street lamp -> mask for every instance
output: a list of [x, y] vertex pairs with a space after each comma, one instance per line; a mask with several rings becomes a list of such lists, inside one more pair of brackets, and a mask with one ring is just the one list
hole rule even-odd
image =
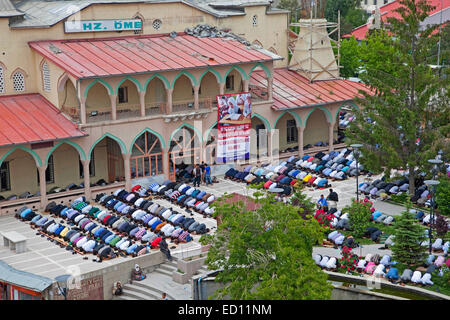
[[439, 167], [438, 166], [444, 162], [437, 157], [435, 159], [431, 159], [427, 161], [433, 165], [432, 171], [433, 175], [433, 180], [427, 180], [426, 179], [425, 184], [429, 187], [431, 196], [430, 203], [431, 201], [430, 219], [430, 223], [429, 232], [430, 242], [429, 247], [430, 255], [432, 252], [432, 227], [434, 223], [434, 209], [435, 203], [434, 205], [435, 190], [436, 186], [440, 183], [436, 179]]
[[437, 185], [439, 185], [440, 182], [436, 180], [425, 180], [424, 182], [430, 190], [431, 197], [430, 202], [431, 200], [430, 218], [429, 233], [429, 250], [430, 256], [432, 253], [432, 227], [434, 223], [434, 209], [435, 203], [434, 205], [435, 189]]
[[360, 154], [359, 148], [360, 148], [364, 145], [360, 144], [351, 144], [353, 145], [349, 145], [353, 148], [353, 154], [356, 161], [356, 190], [357, 202], [359, 202], [359, 185], [358, 181], [359, 171], [358, 161]]

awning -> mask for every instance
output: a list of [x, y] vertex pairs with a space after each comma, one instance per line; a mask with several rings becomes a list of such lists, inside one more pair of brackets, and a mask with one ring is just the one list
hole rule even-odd
[[53, 41], [37, 41], [29, 42], [30, 47], [78, 79], [128, 75], [164, 71], [179, 70], [222, 65], [233, 65], [245, 63], [274, 61], [282, 58], [262, 48], [249, 47], [236, 40], [228, 40], [224, 38], [214, 38], [210, 37], [200, 38], [180, 33], [173, 37], [166, 35], [156, 35], [128, 36], [112, 38], [63, 40]]
[[0, 261], [0, 281], [4, 282], [23, 288], [31, 290], [37, 292], [41, 292], [48, 288], [54, 282], [52, 279], [19, 270], [15, 269], [9, 265], [2, 261]]
[[[271, 109], [278, 110], [283, 110], [302, 107], [308, 107], [340, 102], [346, 102], [362, 96], [357, 90], [370, 91], [368, 87], [361, 83], [348, 80], [339, 79], [335, 80], [323, 80], [310, 83], [307, 79], [296, 72], [283, 68], [274, 69], [273, 78], [273, 97], [274, 103]], [[250, 85], [255, 85], [262, 88], [266, 88], [267, 84], [266, 75], [260, 70], [252, 72]]]
[[54, 106], [42, 96], [39, 94], [23, 94], [25, 95], [4, 96], [0, 98], [0, 147], [3, 146], [51, 141], [86, 136], [87, 134], [79, 130], [76, 124], [67, 118]]

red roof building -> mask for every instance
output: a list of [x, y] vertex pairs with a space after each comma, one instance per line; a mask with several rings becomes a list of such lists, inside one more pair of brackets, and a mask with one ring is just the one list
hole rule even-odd
[[[395, 10], [399, 8], [401, 5], [398, 0], [387, 4], [379, 8], [381, 17], [380, 17], [382, 22], [386, 22], [388, 17], [396, 18], [400, 18], [400, 15]], [[356, 28], [349, 34], [343, 36], [343, 38], [354, 36], [358, 40], [364, 40], [369, 30], [369, 24], [365, 24]], [[428, 0], [428, 3], [435, 8], [430, 12], [430, 16], [435, 14], [450, 7], [450, 0], [442, 0], [442, 8], [441, 5], [441, 0]]]

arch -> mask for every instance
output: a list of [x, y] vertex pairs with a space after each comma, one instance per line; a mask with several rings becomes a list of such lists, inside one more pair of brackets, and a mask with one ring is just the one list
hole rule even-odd
[[108, 137], [115, 141], [119, 144], [122, 154], [126, 154], [127, 153], [127, 149], [125, 143], [119, 138], [109, 133], [105, 133], [105, 134], [95, 141], [91, 147], [88, 154], [88, 158], [87, 160], [91, 161], [91, 156], [94, 149], [97, 144], [105, 138]]
[[273, 53], [278, 55], [278, 54], [277, 50], [273, 47], [271, 47], [267, 50]]
[[30, 154], [34, 159], [38, 167], [41, 167], [42, 165], [42, 161], [38, 154], [31, 149], [23, 146], [21, 145], [17, 145], [19, 146], [16, 146], [6, 153], [0, 160], [0, 166], [7, 157], [11, 154], [18, 149], [20, 149]]
[[[297, 113], [287, 110], [286, 110], [278, 116], [274, 123], [273, 128], [275, 129], [278, 122], [283, 116], [287, 113], [294, 117], [294, 118], [296, 121], [297, 127], [303, 127], [302, 121], [300, 117]], [[305, 123], [306, 125], [306, 120]]]
[[313, 112], [317, 109], [321, 109], [324, 112], [328, 123], [331, 123], [333, 118], [330, 112], [325, 108], [321, 106], [317, 106], [313, 108], [309, 111], [309, 112], [305, 119], [304, 124], [305, 128], [306, 127], [307, 121], [312, 112]]
[[102, 84], [107, 90], [109, 95], [113, 94], [114, 91], [110, 84], [109, 84], [105, 81], [101, 79], [96, 79], [93, 81], [85, 88], [84, 93], [84, 98], [87, 98], [87, 95], [89, 90], [94, 84], [98, 82]]
[[248, 79], [252, 78], [251, 77], [251, 74], [255, 68], [260, 67], [264, 70], [267, 77], [268, 78], [272, 77], [271, 76], [271, 73], [269, 69], [264, 65], [260, 63], [258, 63], [254, 66], [253, 66], [248, 75]]
[[[255, 117], [260, 119], [264, 124], [266, 128], [266, 130], [270, 131], [271, 129], [271, 127], [269, 121], [265, 118], [259, 114], [257, 113], [252, 113], [252, 118]], [[278, 120], [277, 118], [277, 120], [276, 123]]]
[[200, 141], [200, 143], [203, 143], [203, 137], [201, 133], [193, 126], [187, 123], [182, 123], [177, 129], [173, 131], [170, 137], [169, 142], [169, 144], [172, 140], [174, 136], [177, 132], [185, 127], [187, 127], [193, 130], [197, 135]]
[[63, 91], [64, 89], [65, 83], [66, 85], [67, 80], [70, 80], [75, 88], [76, 88], [76, 85], [65, 71], [59, 78], [57, 82], [57, 91]]
[[254, 45], [259, 46], [262, 48], [263, 46], [260, 41], [256, 40], [255, 40], [250, 44]]
[[218, 83], [223, 83], [223, 80], [219, 72], [213, 68], [209, 67], [203, 72], [199, 78], [198, 83], [199, 84], [201, 84], [202, 78], [209, 72], [210, 72], [215, 75], [218, 81]]
[[135, 136], [136, 137], [132, 140], [131, 145], [129, 151], [129, 153], [132, 153], [132, 150], [134, 145], [136, 141], [140, 136], [146, 132], [148, 132], [154, 135], [159, 139], [163, 149], [165, 148], [165, 142], [161, 134], [147, 127]]
[[170, 89], [171, 88], [170, 83], [167, 78], [162, 75], [158, 73], [155, 73], [147, 79], [144, 85], [144, 86], [143, 90], [146, 91], [147, 89], [147, 87], [151, 80], [155, 78], [156, 77], [161, 80], [164, 84], [166, 89]]
[[203, 137], [203, 141], [208, 141], [209, 136], [211, 132], [218, 123], [216, 120], [206, 131]]
[[352, 101], [344, 103], [340, 106], [339, 107], [334, 117], [334, 122], [336, 122], [337, 118], [338, 114], [339, 116], [340, 111], [343, 106], [349, 105], [355, 108], [359, 111], [361, 111], [360, 107]]
[[18, 67], [16, 69], [11, 72], [10, 80], [11, 78], [12, 80], [12, 76], [13, 77], [15, 73], [19, 72], [23, 74], [25, 76], [23, 77], [28, 77], [28, 73], [23, 70], [22, 68]]
[[77, 144], [69, 140], [63, 140], [59, 142], [49, 151], [49, 152], [46, 157], [45, 164], [46, 165], [48, 165], [48, 161], [52, 153], [60, 146], [65, 143], [74, 147], [78, 152], [81, 160], [86, 160], [86, 156], [85, 153], [81, 147]]
[[240, 74], [243, 80], [248, 80], [247, 75], [245, 72], [241, 67], [237, 66], [234, 66], [230, 67], [226, 73], [225, 72], [224, 79], [226, 79], [229, 73], [234, 69], [236, 69]]
[[136, 84], [136, 86], [138, 90], [138, 92], [142, 92], [143, 90], [143, 89], [139, 81], [133, 77], [131, 76], [127, 76], [123, 78], [117, 85], [114, 93], [117, 94], [118, 92], [118, 90], [121, 84], [125, 82], [127, 80], [129, 80]]
[[187, 76], [190, 79], [193, 86], [197, 86], [197, 82], [196, 78], [189, 72], [184, 70], [177, 74], [172, 83], [171, 88], [174, 88], [175, 83], [179, 77], [181, 77], [183, 75]]

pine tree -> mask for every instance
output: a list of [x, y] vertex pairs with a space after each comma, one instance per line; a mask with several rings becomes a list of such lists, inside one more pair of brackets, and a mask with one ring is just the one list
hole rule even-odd
[[409, 265], [419, 265], [424, 261], [426, 248], [420, 245], [421, 242], [425, 240], [425, 234], [424, 229], [421, 225], [417, 224], [414, 215], [409, 211], [410, 205], [407, 205], [406, 210], [398, 217], [394, 223], [395, 230], [393, 233], [395, 237], [395, 242], [392, 248], [393, 258], [399, 262]]
[[438, 41], [436, 32], [437, 26], [422, 26], [423, 22], [429, 15], [432, 9], [426, 0], [397, 0], [400, 5], [396, 10], [397, 16], [387, 18], [384, 30], [376, 31], [369, 34], [367, 44], [361, 46], [361, 56], [364, 72], [360, 73], [361, 80], [371, 88], [372, 92], [361, 92], [365, 98], [356, 100], [361, 107], [361, 111], [356, 110], [356, 120], [351, 123], [346, 133], [351, 143], [363, 143], [361, 162], [366, 168], [374, 172], [384, 171], [389, 174], [392, 168], [409, 170], [409, 186], [410, 196], [414, 194], [416, 177], [421, 170], [425, 170], [428, 165], [427, 160], [435, 157], [438, 150], [448, 144], [449, 126], [448, 115], [450, 111], [449, 77], [443, 77], [430, 66], [430, 57]]

